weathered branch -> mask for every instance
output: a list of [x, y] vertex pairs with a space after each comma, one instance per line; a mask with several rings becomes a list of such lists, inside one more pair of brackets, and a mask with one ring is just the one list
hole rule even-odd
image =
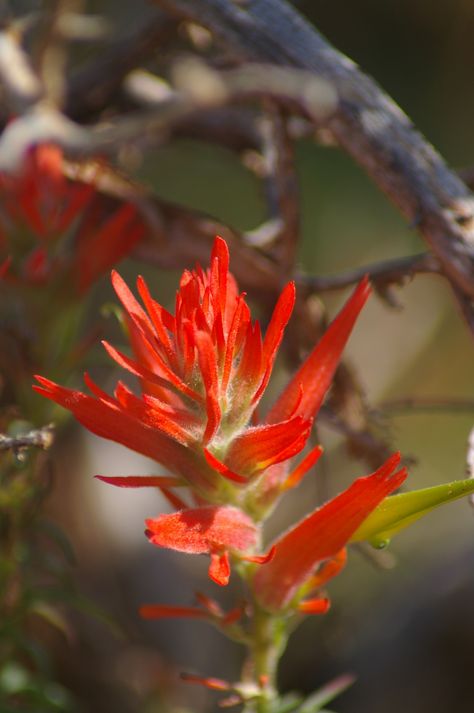
[[33, 429], [25, 433], [13, 436], [0, 433], [0, 451], [11, 450], [17, 454], [26, 449], [33, 447], [45, 450], [51, 447], [54, 437], [54, 426], [50, 424], [38, 429]]
[[256, 99], [277, 99], [290, 106], [298, 106], [300, 111], [310, 116], [315, 120], [333, 111], [337, 100], [336, 95], [329, 84], [316, 78], [310, 72], [278, 67], [255, 65], [220, 73], [214, 71], [197, 61], [190, 61], [180, 67], [178, 89], [167, 92], [162, 101], [148, 109], [95, 126], [84, 126], [70, 120], [58, 111], [50, 107], [41, 105], [35, 106], [6, 128], [0, 140], [0, 171], [16, 172], [27, 149], [33, 144], [46, 141], [52, 141], [63, 147], [69, 154], [85, 157], [94, 156], [98, 153], [114, 155], [120, 150], [124, 142], [137, 142], [143, 145], [151, 143], [155, 145], [166, 140], [177, 125], [212, 108], [224, 107], [235, 102], [252, 102]]
[[414, 224], [439, 260], [443, 270], [457, 287], [470, 299], [474, 298], [474, 198], [460, 179], [448, 168], [441, 157], [414, 128], [410, 120], [373, 80], [362, 73], [354, 63], [331, 47], [285, 0], [250, 0], [238, 4], [229, 0], [154, 0], [161, 6], [177, 16], [198, 22], [208, 28], [217, 40], [231, 48], [241, 61], [256, 61], [301, 68], [312, 71], [336, 88], [340, 101], [334, 113], [322, 122], [332, 133], [337, 141], [364, 169], [379, 187], [395, 204], [409, 221]]
[[423, 253], [415, 255], [392, 259], [375, 263], [329, 276], [316, 276], [299, 273], [296, 277], [297, 284], [302, 286], [314, 292], [321, 292], [341, 289], [359, 282], [365, 275], [369, 275], [372, 283], [379, 289], [383, 289], [392, 284], [402, 284], [416, 274], [429, 273], [440, 273], [440, 267], [436, 258], [431, 253]]
[[157, 10], [152, 16], [145, 19], [138, 29], [125, 38], [119, 38], [70, 79], [67, 86], [65, 113], [76, 121], [94, 118], [109, 105], [121, 87], [125, 76], [133, 69], [138, 66], [155, 53], [173, 33], [177, 23], [168, 16]]

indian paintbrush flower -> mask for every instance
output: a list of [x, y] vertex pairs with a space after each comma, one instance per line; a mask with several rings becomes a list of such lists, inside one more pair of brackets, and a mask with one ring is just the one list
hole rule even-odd
[[0, 174], [0, 262], [9, 257], [9, 268], [6, 272], [6, 279], [23, 284], [34, 285], [48, 283], [57, 278], [63, 279], [66, 286], [72, 284], [76, 293], [84, 293], [94, 281], [131, 250], [144, 234], [145, 226], [132, 203], [125, 203], [109, 215], [103, 213], [94, 184], [104, 167], [97, 163], [82, 173], [78, 170], [74, 178], [66, 177], [66, 163], [60, 148], [51, 144], [40, 144], [30, 149], [15, 175]]
[[[322, 584], [343, 566], [345, 545], [361, 523], [388, 494], [397, 489], [407, 474], [397, 468], [400, 456], [394, 456], [372, 475], [355, 481], [349, 488], [282, 535], [267, 552], [261, 555], [262, 524], [284, 492], [297, 484], [323, 452], [317, 445], [295, 466], [291, 462], [306, 447], [313, 424], [355, 322], [371, 291], [365, 278], [261, 421], [255, 412], [269, 381], [275, 359], [295, 302], [295, 288], [292, 281], [282, 290], [263, 338], [258, 320], [252, 321], [248, 306], [229, 270], [229, 254], [225, 241], [216, 237], [209, 269], [184, 270], [176, 297], [174, 316], [154, 300], [143, 277], [136, 280], [141, 305], [118, 273], [112, 272], [112, 284], [123, 306], [132, 354], [127, 354], [104, 341], [104, 348], [116, 363], [139, 379], [140, 395], [119, 380], [112, 397], [85, 375], [90, 395], [55, 384], [41, 376], [36, 391], [70, 410], [82, 424], [95, 434], [116, 441], [151, 458], [167, 468], [168, 474], [149, 476], [98, 476], [104, 481], [120, 487], [159, 487], [177, 512], [146, 520], [146, 537], [155, 545], [193, 554], [207, 553], [211, 559], [209, 575], [218, 584], [228, 583], [231, 558], [256, 564], [248, 570], [257, 603], [268, 611], [280, 611], [294, 604], [306, 612], [326, 611], [328, 602], [318, 594]], [[176, 492], [186, 486], [188, 495], [183, 497]], [[305, 600], [316, 591], [316, 599]]]

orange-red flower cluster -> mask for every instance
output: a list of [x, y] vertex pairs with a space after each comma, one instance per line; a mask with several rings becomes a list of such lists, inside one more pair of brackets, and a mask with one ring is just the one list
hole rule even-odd
[[107, 217], [101, 215], [93, 182], [65, 178], [63, 156], [60, 147], [48, 144], [32, 147], [17, 175], [0, 175], [0, 263], [7, 264], [6, 279], [34, 285], [49, 282], [58, 276], [73, 282], [76, 291], [82, 293], [100, 276], [128, 253], [143, 235], [144, 226], [134, 206], [128, 203]]
[[[169, 476], [101, 476], [104, 481], [123, 487], [155, 486], [161, 489], [177, 511], [146, 520], [147, 536], [153, 544], [189, 553], [209, 553], [211, 560], [209, 574], [217, 584], [228, 583], [231, 557], [257, 563], [252, 586], [260, 606], [275, 613], [297, 605], [305, 613], [327, 611], [329, 601], [320, 595], [320, 587], [340, 570], [345, 560], [344, 548], [353, 533], [378, 504], [404, 481], [406, 471], [397, 469], [400, 458], [397, 454], [371, 476], [359, 478], [346, 490], [280, 536], [266, 554], [259, 554], [262, 524], [286, 489], [294, 487], [319, 458], [322, 449], [315, 447], [295, 466], [291, 462], [307, 445], [312, 426], [357, 317], [371, 291], [364, 278], [312, 352], [260, 422], [255, 410], [268, 384], [278, 349], [295, 302], [295, 285], [288, 283], [278, 301], [263, 338], [230, 271], [227, 243], [217, 237], [212, 253], [210, 268], [183, 272], [173, 315], [154, 300], [143, 278], [136, 281], [141, 305], [117, 273], [113, 273], [112, 282], [124, 309], [130, 339], [131, 355], [104, 342], [105, 349], [115, 362], [138, 378], [141, 393], [135, 394], [124, 382], [118, 382], [113, 397], [102, 390], [86, 375], [85, 380], [91, 394], [64, 388], [41, 376], [35, 390], [70, 410], [80, 422], [97, 435], [113, 440], [155, 459], [169, 470]], [[187, 485], [188, 499], [182, 498], [176, 490]]]

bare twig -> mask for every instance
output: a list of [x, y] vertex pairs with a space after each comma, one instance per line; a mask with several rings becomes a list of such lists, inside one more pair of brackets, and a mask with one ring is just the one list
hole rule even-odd
[[19, 34], [14, 28], [10, 27], [0, 32], [0, 82], [5, 91], [9, 114], [19, 113], [32, 106], [41, 98], [43, 90], [42, 85], [32, 67], [28, 57], [21, 47]]
[[278, 261], [280, 274], [287, 278], [293, 273], [300, 222], [300, 207], [298, 185], [295, 166], [294, 147], [288, 133], [288, 128], [285, 119], [277, 107], [270, 105], [270, 111], [260, 119], [260, 123], [262, 134], [262, 152], [265, 169], [264, 182], [270, 218], [276, 228], [274, 232], [275, 245], [272, 253]]
[[365, 275], [369, 275], [372, 282], [376, 287], [384, 288], [392, 284], [402, 284], [417, 274], [430, 273], [440, 273], [440, 267], [436, 258], [431, 253], [423, 253], [415, 255], [397, 258], [371, 264], [331, 276], [316, 276], [301, 274], [296, 275], [297, 283], [311, 291], [318, 292], [337, 290], [354, 284], [360, 281]]
[[33, 429], [25, 433], [13, 436], [0, 434], [0, 451], [12, 450], [17, 456], [24, 450], [33, 447], [45, 450], [50, 448], [54, 439], [54, 427], [51, 423], [38, 429]]
[[422, 412], [441, 412], [464, 413], [470, 413], [474, 412], [474, 399], [467, 399], [448, 397], [406, 397], [404, 398], [391, 399], [381, 403], [377, 406], [377, 410], [386, 413], [401, 413], [405, 415], [410, 415]]
[[173, 19], [157, 10], [150, 17], [146, 17], [140, 27], [127, 37], [118, 39], [112, 43], [84, 68], [73, 75], [68, 84], [66, 93], [65, 114], [76, 120], [90, 120], [94, 118], [109, 105], [121, 87], [125, 76], [151, 56], [174, 34], [176, 23]]
[[93, 127], [85, 127], [71, 121], [50, 107], [38, 106], [27, 112], [6, 128], [0, 140], [0, 170], [9, 172], [16, 170], [26, 150], [33, 144], [42, 141], [53, 141], [75, 156], [91, 156], [99, 152], [114, 155], [120, 150], [124, 142], [157, 143], [166, 139], [177, 124], [211, 108], [219, 108], [234, 102], [250, 102], [256, 99], [278, 99], [292, 106], [299, 104], [300, 110], [316, 118], [333, 111], [338, 100], [330, 85], [317, 79], [308, 72], [283, 68], [254, 65], [224, 73], [218, 73], [205, 67], [202, 63], [194, 61], [181, 68], [178, 91], [170, 91], [159, 104], [149, 109]]

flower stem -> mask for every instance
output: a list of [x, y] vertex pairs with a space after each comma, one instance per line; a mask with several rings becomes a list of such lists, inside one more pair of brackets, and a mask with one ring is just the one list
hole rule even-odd
[[284, 618], [273, 614], [263, 609], [255, 601], [252, 625], [251, 640], [249, 647], [249, 656], [244, 668], [244, 677], [250, 678], [260, 691], [259, 695], [249, 702], [242, 713], [269, 713], [272, 707], [272, 703], [277, 697], [276, 679], [278, 663], [286, 644], [287, 638], [286, 623]]

